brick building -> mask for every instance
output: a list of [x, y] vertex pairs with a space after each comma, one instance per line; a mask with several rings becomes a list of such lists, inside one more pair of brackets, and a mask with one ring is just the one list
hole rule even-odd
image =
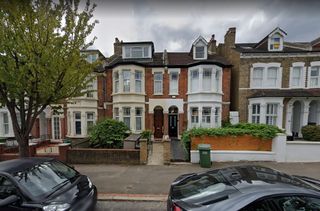
[[244, 122], [263, 123], [275, 125], [286, 130], [287, 135], [291, 137], [296, 136], [301, 137], [301, 127], [308, 124], [320, 124], [320, 38], [310, 42], [286, 42], [286, 32], [277, 27], [260, 41], [249, 43], [235, 43], [236, 33], [236, 28], [230, 28], [225, 35], [225, 42], [219, 45], [218, 51], [220, 55], [224, 56], [232, 64], [231, 109], [239, 112], [240, 121]]
[[[153, 42], [121, 42], [116, 38], [114, 45], [114, 54], [108, 60], [104, 76], [98, 77], [98, 85], [99, 107], [103, 105], [104, 109], [99, 109], [99, 117], [109, 117], [122, 121], [130, 128], [132, 132], [137, 133], [147, 129], [152, 131], [155, 138], [161, 138], [165, 135], [172, 137], [179, 137], [186, 128], [199, 127], [220, 127], [222, 120], [228, 119], [230, 100], [230, 83], [231, 67], [230, 63], [220, 56], [216, 55], [216, 42], [213, 36], [209, 43], [201, 36], [192, 43], [190, 52], [155, 52]], [[103, 83], [107, 84], [107, 88], [105, 92], [100, 91]]]

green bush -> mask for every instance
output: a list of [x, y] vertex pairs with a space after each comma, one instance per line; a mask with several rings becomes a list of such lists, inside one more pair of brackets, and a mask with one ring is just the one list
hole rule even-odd
[[122, 148], [123, 146], [123, 140], [127, 137], [129, 129], [123, 122], [121, 122], [111, 119], [106, 119], [102, 121], [97, 123], [96, 125], [92, 127], [90, 132], [89, 134], [90, 142], [90, 146], [94, 148]]
[[263, 140], [263, 139], [267, 140], [272, 139], [276, 136], [277, 133], [281, 133], [284, 132], [280, 129], [278, 127], [264, 124], [239, 123], [241, 124], [231, 125], [221, 128], [194, 128], [184, 132], [182, 135], [182, 139], [184, 143], [189, 142], [191, 137], [204, 136], [234, 136], [251, 135], [259, 138]]
[[302, 128], [301, 130], [304, 140], [311, 141], [320, 141], [320, 125], [307, 125], [303, 127]]
[[145, 130], [141, 133], [141, 137], [142, 139], [146, 139], [150, 140], [151, 138], [152, 132], [149, 130]]

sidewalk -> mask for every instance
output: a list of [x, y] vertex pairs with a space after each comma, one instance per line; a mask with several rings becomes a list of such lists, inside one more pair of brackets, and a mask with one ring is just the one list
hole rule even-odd
[[[193, 172], [199, 172], [209, 170], [200, 167], [198, 164], [186, 164], [162, 166], [164, 165], [132, 165], [128, 166], [124, 165], [75, 165], [76, 169], [83, 174], [89, 176], [93, 183], [97, 186], [100, 200], [148, 200], [148, 196], [153, 200], [157, 199], [160, 201], [164, 199], [168, 193], [172, 181], [177, 177], [182, 174]], [[249, 164], [256, 165], [260, 165], [273, 168], [291, 174], [303, 175], [320, 179], [320, 163], [287, 163], [265, 162], [225, 162], [223, 163], [213, 163], [212, 168], [219, 168], [229, 166]]]

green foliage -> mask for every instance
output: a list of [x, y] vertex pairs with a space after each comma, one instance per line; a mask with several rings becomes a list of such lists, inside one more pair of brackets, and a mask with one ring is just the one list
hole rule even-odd
[[[92, 20], [95, 5], [91, 5], [89, 0], [84, 6], [83, 10], [80, 10], [80, 0], [61, 1], [45, 0], [2, 0], [0, 5], [0, 105], [6, 106], [10, 113], [13, 124], [16, 138], [20, 146], [27, 146], [29, 134], [37, 117], [47, 106], [60, 103], [67, 99], [83, 95], [88, 83], [92, 80], [91, 74], [94, 67], [98, 66], [98, 62], [93, 64], [88, 63], [80, 51], [87, 48], [92, 45], [95, 39], [88, 40], [88, 37], [91, 33], [97, 21]], [[24, 155], [20, 152], [20, 156], [27, 156], [28, 152], [28, 147], [23, 147]], [[16, 115], [20, 115], [21, 124], [19, 126]]]
[[99, 122], [94, 126], [91, 129], [91, 131], [89, 135], [90, 141], [90, 146], [94, 148], [121, 148], [123, 145], [123, 140], [128, 136], [127, 132], [129, 129], [124, 123], [113, 119], [106, 119], [104, 120]]
[[183, 142], [186, 143], [191, 141], [190, 137], [203, 136], [234, 136], [251, 135], [259, 138], [263, 140], [268, 140], [272, 139], [277, 135], [275, 134], [283, 132], [282, 130], [275, 126], [268, 125], [264, 124], [241, 123], [236, 125], [231, 125], [227, 127], [219, 128], [194, 128], [183, 133], [182, 138]]
[[150, 140], [151, 138], [152, 132], [149, 130], [145, 130], [141, 133], [141, 137], [142, 139], [146, 139]]
[[311, 141], [320, 141], [320, 125], [307, 125], [303, 127], [302, 128], [301, 130], [304, 140]]

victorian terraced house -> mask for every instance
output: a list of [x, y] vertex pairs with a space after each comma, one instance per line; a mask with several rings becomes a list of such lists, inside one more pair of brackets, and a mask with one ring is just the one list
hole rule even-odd
[[216, 54], [216, 42], [212, 38], [209, 43], [201, 36], [193, 42], [190, 52], [155, 52], [153, 42], [121, 42], [116, 38], [114, 45], [114, 55], [109, 58], [105, 73], [106, 75], [107, 90], [106, 101], [104, 104], [105, 111], [99, 115], [110, 117], [122, 121], [130, 128], [132, 132], [137, 133], [147, 129], [152, 131], [155, 138], [161, 139], [164, 135], [173, 138], [178, 138], [186, 128], [199, 127], [220, 127], [222, 120], [228, 118], [230, 99], [230, 69], [231, 65], [223, 58]]
[[225, 43], [219, 46], [219, 52], [229, 60], [233, 64], [232, 73], [232, 92], [231, 96], [232, 102], [231, 109], [239, 112], [240, 121], [275, 125], [286, 130], [287, 135], [289, 138], [302, 136], [301, 131], [302, 126], [310, 124], [320, 124], [320, 39], [307, 42], [286, 42], [286, 32], [279, 28], [276, 28], [260, 41], [251, 43], [235, 43], [236, 32], [236, 28], [230, 28], [225, 36]]

